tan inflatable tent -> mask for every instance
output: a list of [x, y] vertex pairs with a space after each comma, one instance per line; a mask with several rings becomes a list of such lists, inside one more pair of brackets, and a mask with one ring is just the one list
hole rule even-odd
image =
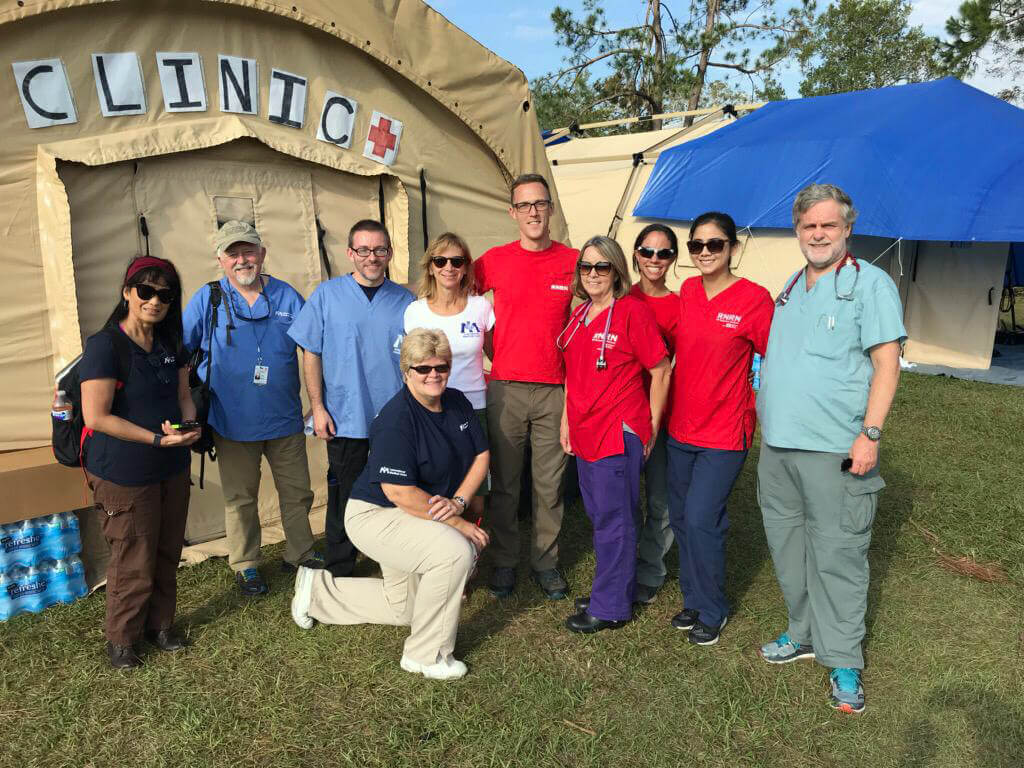
[[[302, 0], [298, 5], [252, 0], [122, 0], [26, 0], [0, 9], [0, 48], [9, 65], [0, 89], [3, 144], [0, 148], [0, 255], [4, 268], [0, 304], [0, 451], [47, 446], [54, 373], [81, 352], [83, 339], [97, 330], [115, 303], [126, 262], [135, 254], [147, 252], [175, 260], [189, 293], [218, 275], [212, 240], [219, 222], [235, 217], [255, 222], [269, 250], [265, 269], [308, 295], [321, 279], [351, 270], [344, 243], [349, 226], [362, 217], [384, 218], [396, 245], [391, 277], [402, 283], [411, 280], [427, 237], [451, 228], [464, 236], [475, 253], [515, 235], [507, 211], [507, 181], [522, 172], [549, 172], [524, 74], [475, 42], [419, 0]], [[215, 466], [205, 491], [194, 493], [188, 536], [193, 541], [220, 536], [224, 526]], [[323, 501], [324, 449], [311, 440], [311, 465]], [[270, 486], [260, 506], [269, 522], [277, 510]], [[564, 222], [556, 218], [553, 234], [565, 238]]]
[[[966, 243], [901, 241], [855, 234], [850, 245], [853, 254], [888, 271], [899, 286], [909, 338], [904, 353], [908, 361], [964, 368], [989, 368], [998, 315], [998, 301], [1009, 251], [1009, 243]], [[711, 133], [737, 119], [711, 109], [688, 129], [678, 127], [613, 136], [576, 139], [548, 146], [547, 152], [572, 241], [578, 245], [594, 234], [611, 234], [629, 255], [638, 232], [654, 220], [632, 217], [632, 213], [661, 151]], [[733, 271], [766, 287], [774, 295], [780, 292], [787, 277], [804, 263], [792, 231], [771, 229], [748, 229], [739, 234], [743, 246]], [[696, 272], [685, 252], [668, 279], [673, 290]], [[688, 234], [689, 222], [665, 221], [683, 242]]]

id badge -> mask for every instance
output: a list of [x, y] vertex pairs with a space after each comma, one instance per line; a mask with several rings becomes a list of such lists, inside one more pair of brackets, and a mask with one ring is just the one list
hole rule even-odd
[[265, 386], [268, 382], [269, 367], [257, 364], [254, 369], [253, 380], [253, 384], [259, 386]]

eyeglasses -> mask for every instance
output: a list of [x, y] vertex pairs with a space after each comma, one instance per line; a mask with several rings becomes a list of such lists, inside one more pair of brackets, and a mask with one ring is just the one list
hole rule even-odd
[[525, 202], [513, 203], [512, 206], [517, 213], [526, 213], [533, 209], [540, 213], [548, 211], [552, 204], [552, 200], [538, 200], [531, 202]]
[[159, 289], [144, 283], [137, 283], [134, 287], [137, 295], [140, 300], [144, 302], [151, 300], [155, 295], [161, 304], [169, 304], [173, 301], [176, 295], [175, 291], [170, 288], [165, 288]]
[[658, 260], [670, 260], [675, 257], [676, 253], [674, 249], [670, 248], [660, 249], [654, 249], [646, 246], [642, 246], [635, 249], [637, 253], [646, 258], [650, 258]]
[[444, 374], [449, 372], [451, 367], [450, 364], [441, 364], [439, 365], [424, 365], [410, 366], [410, 369], [421, 375], [427, 375], [432, 372], [436, 372], [440, 374]]
[[594, 263], [581, 262], [577, 263], [577, 268], [580, 273], [584, 275], [588, 275], [594, 270], [598, 276], [606, 276], [611, 273], [613, 266], [611, 262], [605, 261]]
[[390, 247], [383, 246], [372, 248], [372, 249], [364, 246], [352, 249], [360, 258], [367, 258], [371, 253], [380, 258], [384, 258], [388, 256], [391, 251]]
[[721, 238], [713, 238], [706, 241], [694, 240], [687, 241], [687, 248], [690, 254], [695, 256], [700, 254], [706, 246], [710, 254], [717, 254], [723, 252], [727, 241]]
[[451, 264], [452, 267], [456, 269], [461, 269], [467, 263], [467, 259], [464, 257], [432, 257], [431, 262], [436, 268], [441, 269], [447, 264]]

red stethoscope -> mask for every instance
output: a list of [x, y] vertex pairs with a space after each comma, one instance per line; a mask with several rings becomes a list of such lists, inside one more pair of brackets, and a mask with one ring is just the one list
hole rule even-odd
[[[854, 301], [854, 294], [859, 278], [860, 268], [859, 261], [848, 251], [840, 261], [834, 272], [834, 287], [836, 299], [848, 301]], [[849, 291], [839, 294], [839, 275], [846, 263], [850, 263], [855, 268], [855, 275], [853, 283]], [[788, 302], [792, 291], [799, 281], [806, 273], [806, 266], [796, 275], [776, 301], [776, 307], [785, 306]]]
[[[564, 351], [568, 346], [583, 323], [587, 313], [591, 307], [593, 302], [589, 300], [572, 312], [568, 323], [556, 340], [557, 347]], [[604, 331], [599, 351], [599, 355], [596, 365], [597, 371], [604, 371], [607, 367], [605, 356], [605, 349], [612, 319], [615, 302], [614, 297], [609, 308]], [[562, 344], [562, 338], [571, 326], [575, 326], [566, 341]]]

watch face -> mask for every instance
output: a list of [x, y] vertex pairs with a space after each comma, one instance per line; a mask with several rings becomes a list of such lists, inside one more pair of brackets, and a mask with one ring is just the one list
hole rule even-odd
[[875, 441], [879, 440], [881, 436], [881, 430], [877, 427], [871, 426], [865, 428], [864, 431], [867, 437], [872, 440]]

